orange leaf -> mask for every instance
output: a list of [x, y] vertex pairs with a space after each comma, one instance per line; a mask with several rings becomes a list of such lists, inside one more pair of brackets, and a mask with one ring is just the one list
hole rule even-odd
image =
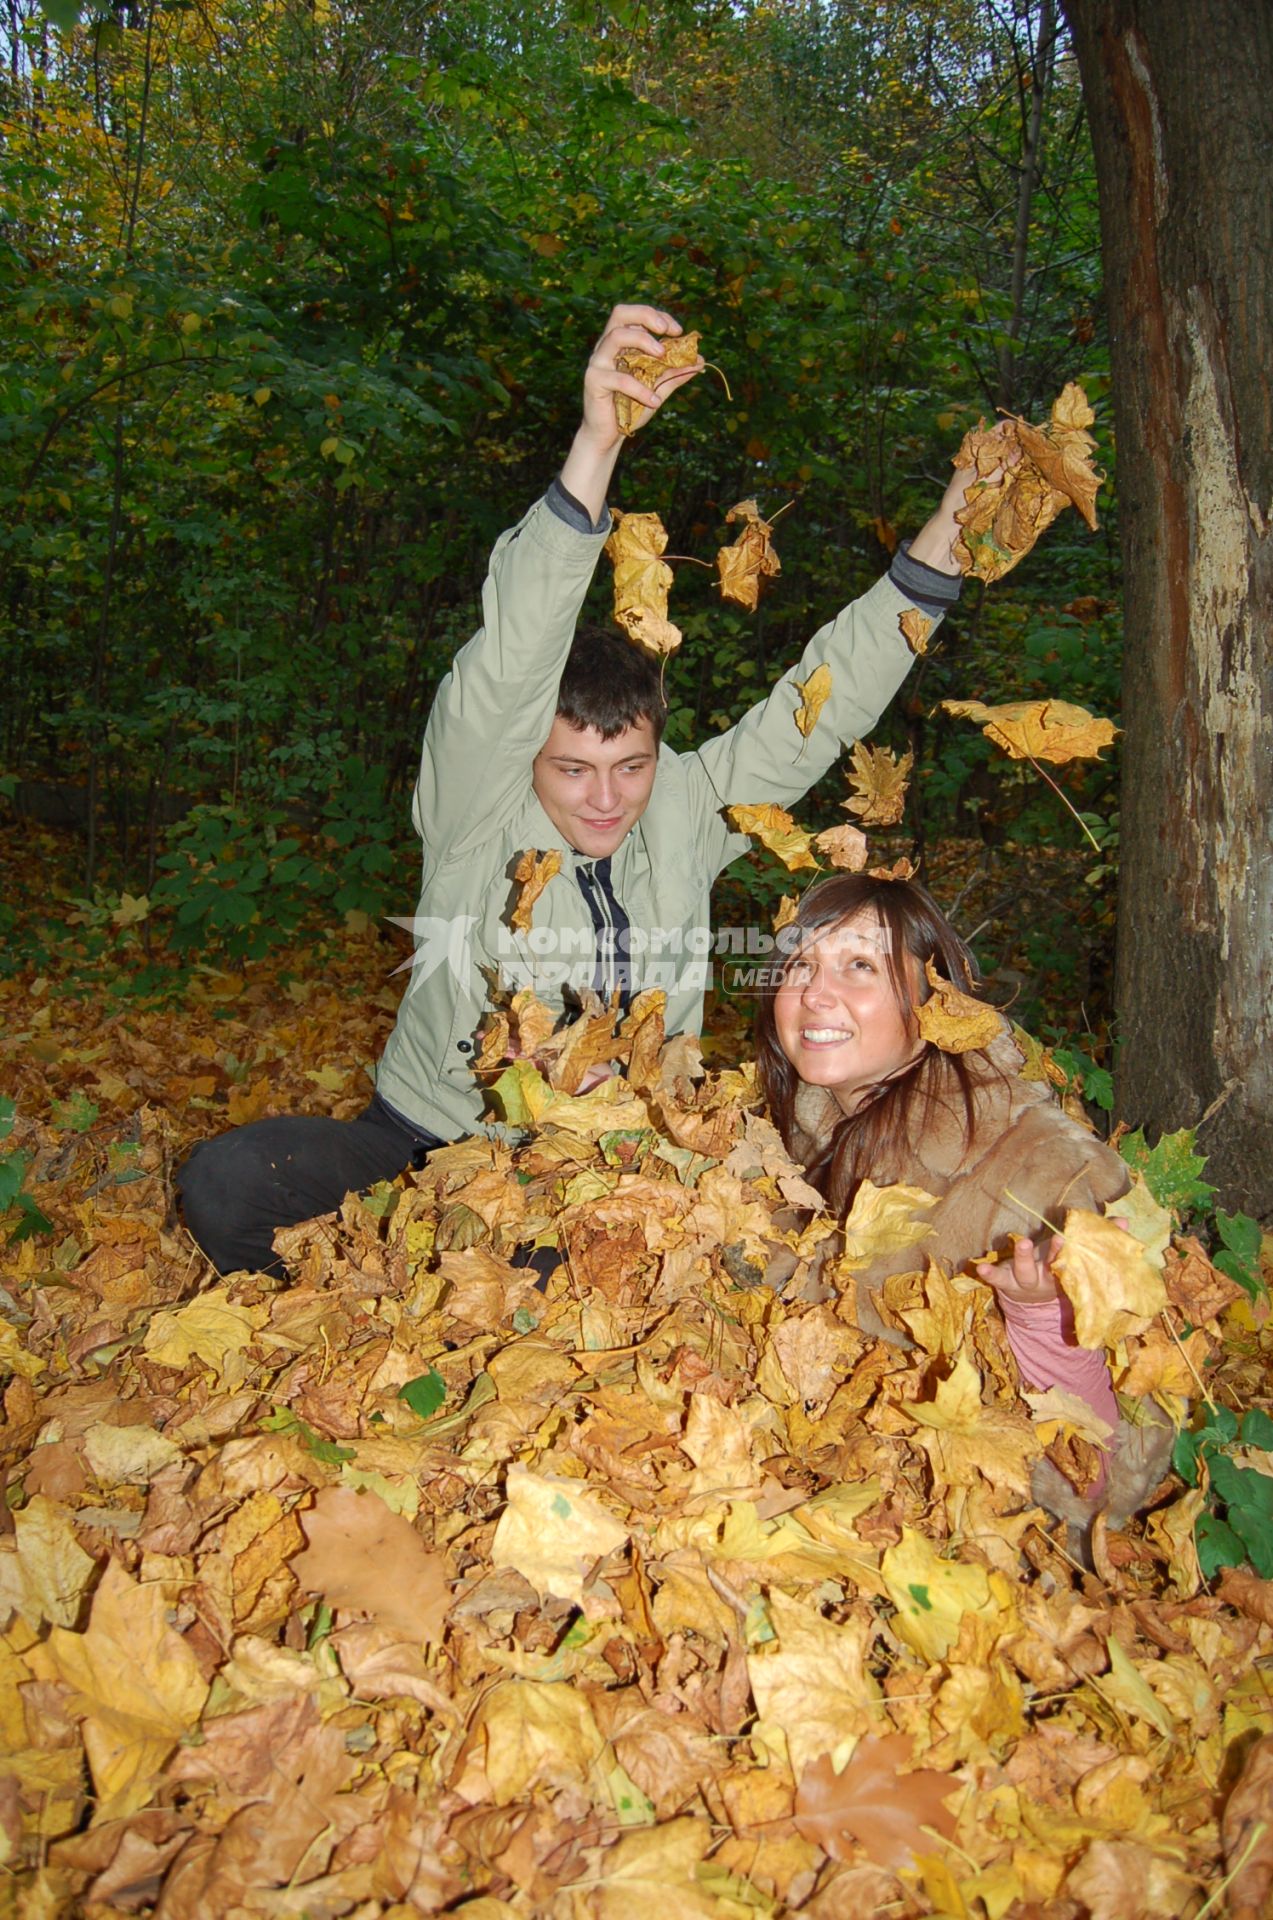
[[947, 1775], [930, 1770], [904, 1771], [911, 1759], [912, 1740], [901, 1734], [861, 1737], [845, 1770], [836, 1775], [829, 1753], [804, 1769], [795, 1799], [795, 1824], [802, 1838], [821, 1847], [833, 1860], [853, 1860], [860, 1845], [876, 1864], [896, 1871], [914, 1866], [914, 1856], [932, 1851], [933, 1841], [924, 1828], [934, 1828], [950, 1839], [957, 1824], [943, 1802], [958, 1783]]
[[1090, 462], [1095, 443], [1087, 430], [1095, 418], [1081, 386], [1070, 382], [1054, 404], [1049, 424], [1040, 430], [1013, 416], [999, 430], [987, 430], [984, 421], [967, 433], [953, 463], [957, 469], [972, 467], [978, 476], [957, 516], [962, 531], [953, 551], [963, 571], [989, 582], [997, 579], [1017, 564], [1064, 507], [1074, 503], [1091, 529], [1096, 527], [1095, 498], [1103, 479]]
[[391, 1510], [376, 1494], [338, 1486], [322, 1489], [302, 1521], [309, 1547], [292, 1560], [292, 1570], [303, 1591], [322, 1594], [333, 1607], [365, 1614], [415, 1642], [440, 1640], [450, 1599], [443, 1556], [428, 1550], [407, 1519]]

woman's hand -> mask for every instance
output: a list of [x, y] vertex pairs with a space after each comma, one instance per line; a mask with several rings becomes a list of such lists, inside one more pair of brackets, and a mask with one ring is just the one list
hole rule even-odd
[[597, 519], [604, 507], [607, 487], [624, 437], [615, 415], [615, 396], [621, 393], [655, 411], [673, 394], [702, 370], [703, 362], [672, 371], [653, 389], [616, 365], [618, 354], [631, 347], [660, 358], [663, 353], [662, 336], [678, 336], [684, 331], [672, 315], [648, 305], [627, 304], [614, 307], [588, 361], [583, 384], [583, 417], [561, 475], [561, 484]]
[[980, 1278], [993, 1289], [1001, 1300], [1025, 1307], [1047, 1304], [1058, 1297], [1059, 1287], [1050, 1265], [1062, 1246], [1061, 1237], [1052, 1235], [1044, 1242], [1021, 1236], [1015, 1239], [1010, 1263], [980, 1263], [976, 1269]]

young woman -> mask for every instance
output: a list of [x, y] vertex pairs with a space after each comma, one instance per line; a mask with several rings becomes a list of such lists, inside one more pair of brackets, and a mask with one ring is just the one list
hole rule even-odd
[[[846, 873], [816, 884], [804, 895], [785, 941], [789, 957], [760, 1005], [757, 1033], [758, 1080], [785, 1144], [840, 1215], [848, 1210], [862, 1181], [918, 1187], [938, 1197], [919, 1259], [930, 1255], [955, 1272], [993, 1251], [1005, 1258], [975, 1268], [996, 1292], [1023, 1380], [1037, 1390], [1059, 1387], [1083, 1400], [1112, 1431], [1110, 1468], [1080, 1500], [1051, 1468], [1036, 1480], [1036, 1498], [1078, 1525], [1104, 1504], [1115, 1523], [1133, 1513], [1164, 1471], [1171, 1430], [1130, 1428], [1120, 1420], [1104, 1355], [1074, 1344], [1071, 1312], [1050, 1269], [1054, 1235], [1069, 1207], [1103, 1211], [1128, 1190], [1128, 1170], [1116, 1153], [1061, 1110], [1047, 1085], [1021, 1078], [1022, 1059], [1006, 1022], [988, 1046], [961, 1054], [942, 1051], [921, 1037], [914, 1010], [930, 996], [926, 962], [963, 992], [976, 992], [977, 970], [971, 954], [922, 886]], [[900, 1336], [880, 1319], [871, 1294], [890, 1273], [913, 1269], [918, 1253], [911, 1247], [858, 1275], [859, 1318], [865, 1330], [896, 1341]]]

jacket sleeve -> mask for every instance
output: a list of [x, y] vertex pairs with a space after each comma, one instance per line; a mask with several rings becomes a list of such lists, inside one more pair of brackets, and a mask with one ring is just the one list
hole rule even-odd
[[[886, 576], [814, 635], [797, 663], [782, 676], [766, 699], [751, 709], [737, 724], [684, 758], [699, 841], [717, 871], [748, 848], [748, 838], [730, 831], [721, 817], [722, 809], [741, 803], [794, 804], [834, 763], [845, 746], [869, 733], [906, 677], [914, 656], [900, 629], [900, 617], [919, 603]], [[795, 716], [803, 701], [796, 683], [807, 681], [824, 662], [830, 668], [831, 692], [807, 740], [796, 727]], [[941, 609], [924, 609], [935, 624]]]
[[588, 529], [586, 517], [555, 483], [547, 496], [495, 543], [482, 593], [482, 625], [456, 656], [437, 693], [427, 721], [412, 819], [430, 857], [455, 859], [499, 830], [527, 793], [532, 762], [550, 730], [556, 710], [559, 681], [574, 634], [576, 621], [611, 523]]

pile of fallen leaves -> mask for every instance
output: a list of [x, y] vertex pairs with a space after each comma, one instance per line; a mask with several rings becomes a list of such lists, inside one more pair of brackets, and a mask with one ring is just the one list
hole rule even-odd
[[[600, 1013], [556, 1036], [522, 997], [484, 1050], [505, 1107], [535, 1123], [521, 1145], [463, 1141], [400, 1180], [284, 1236], [292, 1277], [215, 1279], [170, 1214], [170, 1167], [200, 1132], [262, 1110], [358, 1110], [373, 1042], [335, 980], [269, 1000], [214, 981], [183, 1014], [109, 1019], [10, 984], [1, 991], [31, 1194], [56, 1227], [6, 1248], [1, 1356], [10, 1536], [0, 1544], [0, 1828], [10, 1911], [27, 1915], [532, 1916], [764, 1915], [1176, 1916], [1223, 1910], [1255, 1920], [1273, 1886], [1273, 1586], [1246, 1574], [1205, 1590], [1192, 1539], [1199, 1492], [1165, 1480], [1146, 1519], [1094, 1535], [1091, 1573], [1028, 1493], [1039, 1445], [989, 1292], [929, 1265], [889, 1284], [883, 1309], [910, 1347], [868, 1339], [856, 1328], [854, 1271], [907, 1222], [874, 1201], [840, 1233], [758, 1112], [748, 1068], [704, 1074], [692, 1040], [664, 1042], [657, 994], [603, 1036]], [[1169, 1308], [1114, 1353], [1118, 1377], [1180, 1416], [1197, 1377], [1228, 1405], [1267, 1404], [1269, 1332], [1222, 1322], [1228, 1289], [1194, 1244], [1164, 1251]], [[37, 1075], [77, 1109], [69, 1132], [35, 1119]], [[538, 1245], [558, 1255], [546, 1286], [511, 1256]], [[577, 1094], [598, 1048], [626, 1071]]]

